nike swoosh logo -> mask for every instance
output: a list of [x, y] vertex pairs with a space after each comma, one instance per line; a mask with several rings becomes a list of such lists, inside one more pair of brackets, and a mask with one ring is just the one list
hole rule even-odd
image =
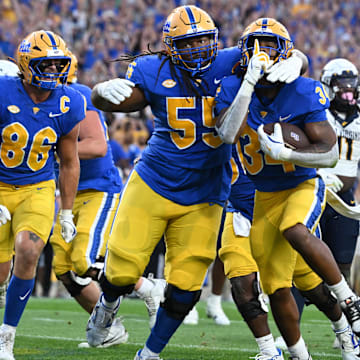
[[84, 205], [90, 202], [90, 200], [86, 200], [88, 201], [84, 201], [83, 204]]
[[25, 300], [27, 296], [31, 293], [32, 289], [29, 289], [25, 294], [24, 296], [19, 296], [19, 298], [21, 301]]
[[49, 113], [49, 117], [54, 118], [52, 117], [57, 117], [63, 115], [63, 113], [55, 113], [55, 114], [51, 112]]
[[216, 85], [220, 83], [221, 81], [221, 79], [216, 79], [215, 77], [214, 82]]
[[286, 120], [290, 118], [292, 114], [287, 115], [289, 116], [283, 116], [285, 117], [280, 116], [279, 119], [280, 122]]

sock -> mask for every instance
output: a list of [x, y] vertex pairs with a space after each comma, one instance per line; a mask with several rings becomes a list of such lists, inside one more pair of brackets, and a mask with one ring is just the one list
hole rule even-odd
[[145, 278], [144, 277], [141, 285], [137, 291], [136, 289], [136, 292], [140, 298], [142, 298], [149, 295], [149, 294], [151, 290], [154, 286], [154, 283], [149, 280], [150, 279]]
[[[182, 320], [178, 320], [170, 316], [167, 311], [162, 306], [158, 310], [156, 322], [154, 326], [151, 331], [151, 333], [146, 342], [146, 347], [150, 350], [156, 354], [159, 354], [163, 349], [182, 322]], [[191, 304], [193, 301], [196, 292], [185, 291], [173, 287], [172, 296], [175, 301], [185, 304]]]
[[332, 321], [332, 327], [335, 332], [340, 332], [338, 331], [344, 330], [349, 327], [348, 321], [347, 320], [343, 312], [339, 320], [336, 321]]
[[308, 360], [309, 358], [309, 353], [306, 346], [304, 341], [301, 335], [297, 343], [296, 344], [289, 347], [288, 348], [291, 357], [297, 358], [300, 360]]
[[2, 324], [1, 327], [1, 329], [5, 331], [6, 332], [10, 332], [15, 334], [16, 332], [17, 327], [12, 326], [10, 325]]
[[278, 354], [278, 351], [275, 345], [273, 337], [271, 333], [269, 334], [255, 339], [259, 347], [260, 353], [264, 355], [266, 355], [273, 356]]
[[110, 301], [106, 299], [106, 294], [104, 293], [102, 293], [101, 297], [100, 297], [102, 305], [103, 305], [107, 308], [112, 309], [114, 309], [120, 305], [122, 298], [122, 297], [117, 298], [115, 301], [111, 297]]
[[218, 295], [211, 293], [208, 298], [207, 301], [207, 303], [214, 305], [216, 305], [220, 306], [221, 304], [221, 300], [222, 296], [220, 295]]
[[16, 327], [18, 324], [22, 315], [26, 305], [29, 299], [35, 283], [35, 278], [28, 280], [24, 280], [17, 277], [13, 275], [10, 281], [6, 296], [6, 301], [4, 317], [4, 324], [9, 325]]
[[345, 280], [343, 276], [340, 282], [334, 285], [327, 285], [330, 290], [334, 293], [339, 302], [340, 302], [352, 296], [355, 296], [353, 292]]

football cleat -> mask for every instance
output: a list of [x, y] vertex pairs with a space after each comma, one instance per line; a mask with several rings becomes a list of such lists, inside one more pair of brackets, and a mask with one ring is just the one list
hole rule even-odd
[[[122, 323], [121, 318], [116, 318], [112, 324], [108, 335], [103, 343], [95, 347], [100, 348], [104, 348], [120, 344], [126, 343], [128, 339], [128, 333]], [[90, 346], [87, 342], [83, 342], [79, 344], [78, 345], [79, 348], [89, 348]]]
[[352, 296], [340, 302], [341, 307], [349, 322], [355, 335], [360, 336], [360, 298], [359, 298], [355, 296]]
[[139, 349], [134, 358], [134, 360], [162, 360], [158, 355], [152, 356], [143, 356], [141, 355], [142, 349]]
[[282, 350], [286, 350], [287, 349], [287, 345], [286, 345], [285, 341], [282, 336], [280, 336], [275, 339], [275, 346], [278, 348]]
[[217, 325], [221, 325], [223, 326], [230, 325], [230, 321], [224, 312], [221, 305], [221, 298], [215, 295], [210, 295], [207, 299], [207, 304], [206, 313], [209, 318], [212, 318]]
[[340, 349], [341, 347], [339, 340], [336, 336], [335, 338], [332, 346], [333, 349]]
[[[289, 360], [300, 360], [300, 358], [298, 357], [290, 357]], [[310, 354], [309, 357], [305, 360], [312, 360], [312, 358]]]
[[197, 325], [199, 321], [199, 315], [197, 310], [195, 306], [193, 308], [187, 315], [184, 319], [183, 322], [183, 324], [190, 325]]
[[154, 286], [152, 288], [149, 292], [149, 293], [142, 297], [141, 297], [144, 301], [148, 311], [149, 317], [149, 323], [150, 329], [155, 325], [156, 319], [157, 311], [160, 305], [160, 302], [163, 301], [164, 297], [164, 292], [166, 285], [166, 281], [163, 279], [153, 279], [151, 276], [147, 279], [152, 282]]
[[106, 340], [109, 335], [113, 322], [115, 316], [119, 308], [120, 299], [115, 309], [108, 308], [102, 304], [103, 295], [101, 295], [97, 303], [94, 308], [92, 313], [88, 321], [86, 329], [86, 335], [88, 344], [92, 347], [96, 347], [102, 345], [106, 343]]
[[277, 349], [278, 353], [279, 354], [273, 355], [269, 355], [261, 354], [261, 353], [256, 355], [254, 358], [256, 360], [284, 360], [284, 358], [281, 349]]
[[352, 360], [359, 359], [358, 354], [359, 356], [359, 342], [358, 338], [354, 334], [350, 326], [349, 326], [342, 330], [340, 330], [334, 331], [339, 342], [341, 348], [342, 358], [344, 360]]
[[0, 328], [0, 359], [3, 360], [15, 360], [13, 353], [13, 349], [15, 338], [15, 332], [7, 331], [9, 330], [4, 329], [4, 325], [3, 324]]

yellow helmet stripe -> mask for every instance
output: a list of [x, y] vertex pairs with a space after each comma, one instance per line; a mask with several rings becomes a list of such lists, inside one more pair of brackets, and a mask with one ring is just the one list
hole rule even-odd
[[197, 27], [195, 18], [193, 13], [190, 7], [188, 6], [186, 6], [185, 9], [189, 19], [189, 21], [191, 25], [192, 30], [195, 32], [197, 31]]
[[57, 48], [56, 42], [54, 37], [52, 33], [48, 31], [46, 31], [46, 33], [48, 36], [50, 40], [52, 46], [55, 51]]

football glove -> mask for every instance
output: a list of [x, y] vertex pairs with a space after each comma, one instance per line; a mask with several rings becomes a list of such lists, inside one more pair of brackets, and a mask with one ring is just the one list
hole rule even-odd
[[267, 72], [273, 63], [268, 54], [260, 50], [258, 39], [255, 39], [254, 46], [254, 52], [249, 62], [246, 73], [244, 79], [254, 86], [255, 86], [258, 81], [262, 78], [265, 72]]
[[133, 89], [132, 89], [135, 85], [133, 82], [128, 80], [119, 78], [114, 79], [99, 83], [96, 85], [96, 89], [99, 96], [112, 103], [118, 106], [122, 102], [127, 98], [131, 96]]
[[6, 224], [6, 222], [11, 220], [11, 216], [9, 210], [4, 205], [0, 205], [0, 226]]
[[335, 192], [337, 192], [341, 190], [344, 184], [343, 183], [338, 176], [327, 171], [326, 169], [322, 168], [323, 169], [318, 169], [317, 172], [320, 175], [324, 182], [326, 186]]
[[297, 79], [300, 75], [303, 64], [301, 58], [293, 55], [285, 60], [279, 62], [275, 64], [267, 71], [267, 75], [266, 79], [269, 81], [274, 83], [278, 81], [288, 83], [290, 83]]
[[285, 153], [291, 149], [286, 148], [283, 138], [281, 126], [278, 122], [274, 126], [274, 132], [270, 135], [266, 134], [263, 129], [264, 125], [263, 124], [258, 127], [257, 131], [260, 144], [261, 150], [272, 158], [276, 160], [286, 160]]
[[60, 212], [59, 216], [59, 220], [61, 227], [61, 234], [66, 243], [70, 243], [73, 240], [77, 233], [75, 225], [73, 221], [73, 217], [72, 210], [70, 209], [61, 209]]

